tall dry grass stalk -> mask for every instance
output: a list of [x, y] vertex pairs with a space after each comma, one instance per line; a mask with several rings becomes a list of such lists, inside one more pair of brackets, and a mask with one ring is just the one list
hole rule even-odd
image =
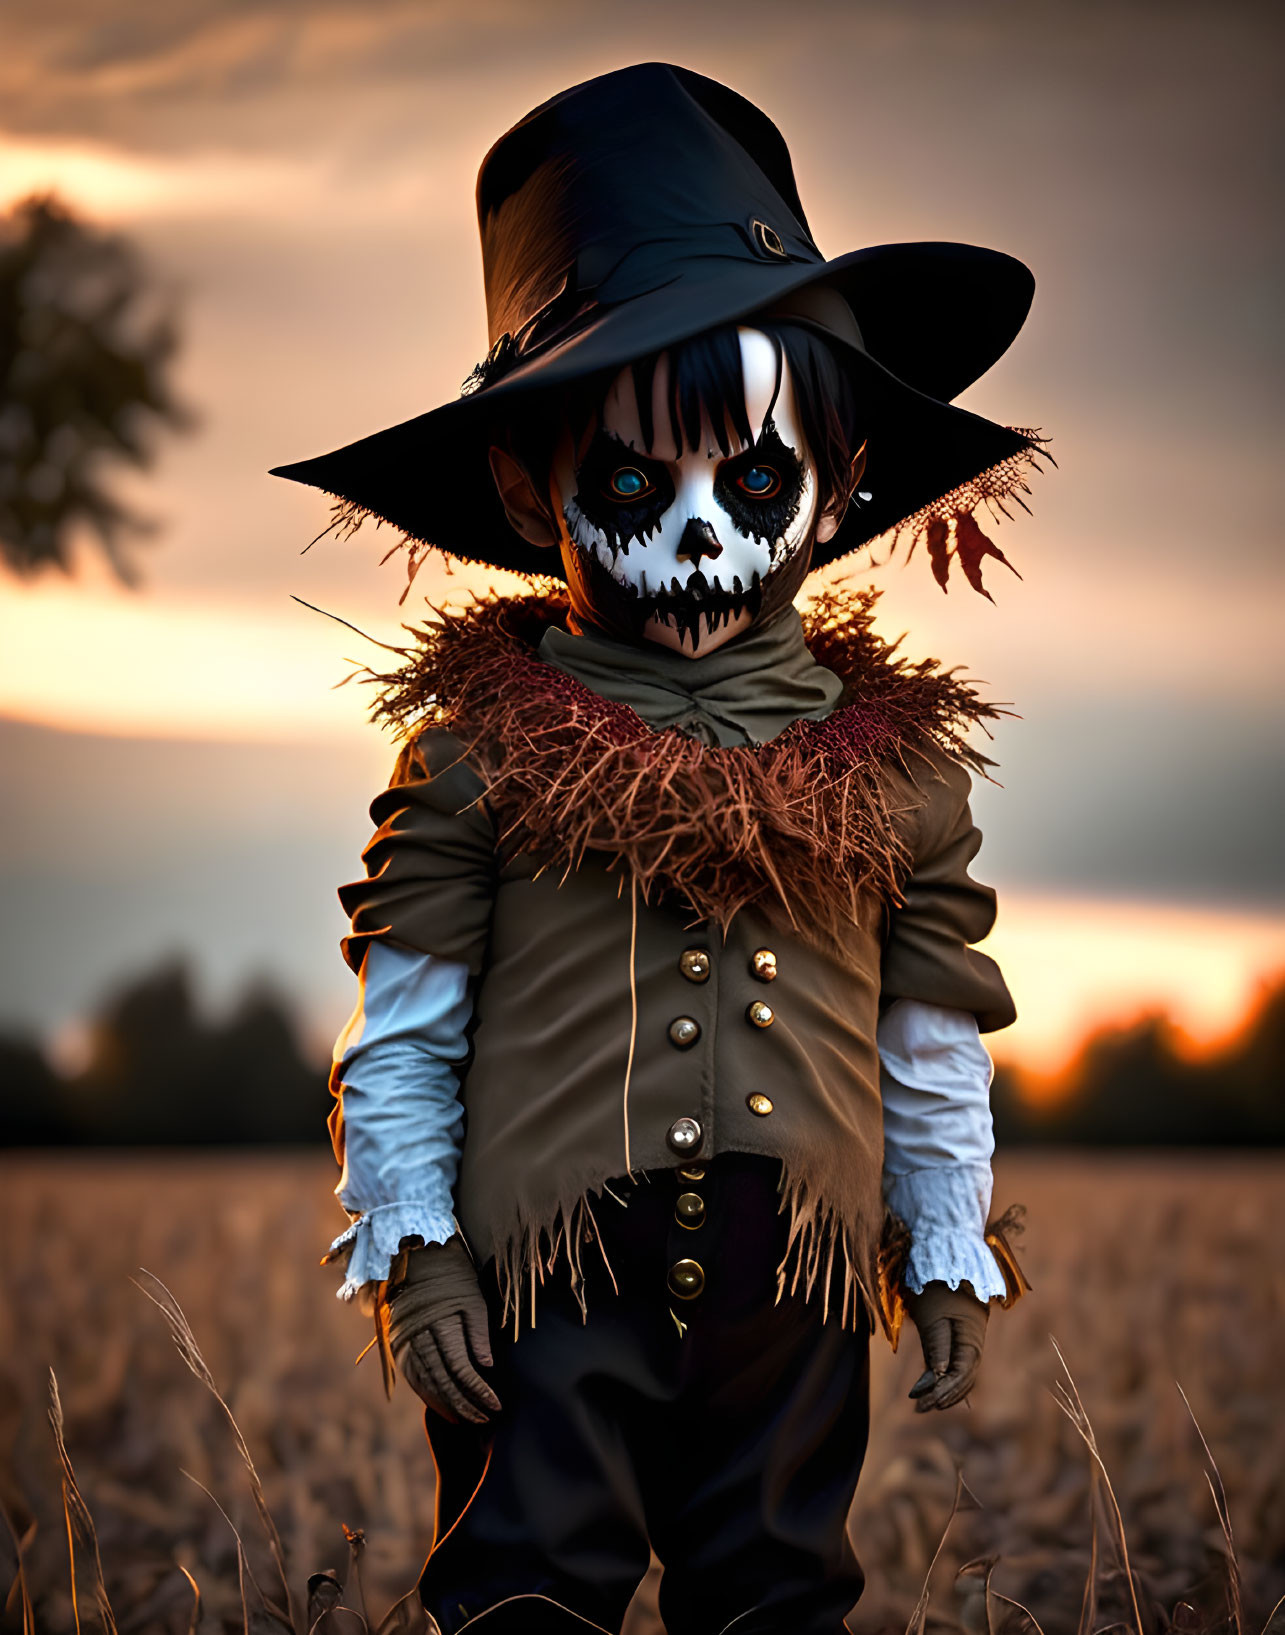
[[1091, 1490], [1090, 1501], [1090, 1553], [1088, 1570], [1076, 1635], [1095, 1635], [1094, 1625], [1096, 1620], [1099, 1553], [1099, 1507]]
[[94, 1610], [101, 1626], [110, 1635], [117, 1635], [117, 1627], [106, 1589], [96, 1532], [90, 1511], [81, 1493], [66, 1446], [64, 1416], [56, 1375], [51, 1366], [48, 1377], [50, 1402], [48, 1414], [60, 1466], [63, 1507], [67, 1533], [70, 1583], [73, 1613], [77, 1635], [82, 1630], [78, 1590], [77, 1545], [90, 1554]]
[[[1120, 1571], [1126, 1583], [1133, 1618], [1132, 1635], [1148, 1635], [1137, 1596], [1136, 1576], [1131, 1564], [1123, 1515], [1092, 1425], [1069, 1366], [1055, 1338], [1049, 1337], [1066, 1378], [1055, 1383], [1053, 1396], [1086, 1446], [1091, 1459], [1090, 1506], [1091, 1533], [1089, 1563], [1075, 1635], [1112, 1635], [1131, 1626], [1121, 1621], [1096, 1627], [1100, 1576], [1099, 1519], [1102, 1503], [1107, 1504]], [[1175, 1381], [1210, 1466], [1206, 1476], [1223, 1539], [1229, 1635], [1245, 1635], [1242, 1580], [1224, 1484], [1212, 1452], [1181, 1384]], [[998, 1602], [1023, 1614], [1028, 1630], [1045, 1635], [1032, 1609], [995, 1589], [991, 1580], [1001, 1558], [993, 1555], [964, 1563], [956, 1572], [956, 1581], [967, 1575], [982, 1576], [987, 1635], [995, 1635], [991, 1603]], [[968, 1490], [959, 1470], [952, 1506], [904, 1635], [924, 1635], [930, 1603], [930, 1582], [964, 1495]], [[1285, 1606], [1284, 1595], [1270, 1613], [1261, 1635], [1276, 1635], [1275, 1620]]]
[[[1094, 1485], [1090, 1490], [1093, 1525], [1089, 1573], [1077, 1635], [1108, 1635], [1111, 1630], [1128, 1627], [1120, 1623], [1094, 1632], [1092, 1626], [1097, 1599], [1098, 1553], [1098, 1483], [1105, 1494], [1114, 1528], [1113, 1536], [1128, 1591], [1137, 1635], [1146, 1635], [1137, 1597], [1136, 1580], [1130, 1561], [1122, 1513], [1093, 1429], [1073, 1377], [1054, 1336], [1049, 1337], [1066, 1377], [1066, 1384], [1056, 1383], [1053, 1394], [1087, 1447], [1093, 1463]], [[1225, 1487], [1217, 1463], [1181, 1382], [1174, 1381], [1210, 1466], [1205, 1474], [1222, 1536], [1228, 1623], [1231, 1635], [1245, 1635], [1242, 1579]], [[1261, 1635], [1275, 1635], [1274, 1622], [1285, 1604], [1283, 1595], [1269, 1614]]]
[[[234, 1538], [237, 1548], [238, 1585], [244, 1630], [249, 1635], [257, 1617], [259, 1625], [266, 1618], [274, 1631], [293, 1628], [283, 1623], [281, 1614], [275, 1610], [256, 1579], [249, 1562], [241, 1535], [224, 1507], [210, 1489], [189, 1472], [183, 1469], [182, 1474], [204, 1493], [222, 1516]], [[255, 1614], [251, 1613], [246, 1588], [248, 1580], [259, 1603]]]
[[1235, 1635], [1243, 1635], [1242, 1583], [1224, 1484], [1218, 1466], [1181, 1383], [1175, 1383], [1199, 1438], [1210, 1468], [1205, 1474], [1224, 1541], [1224, 1552], [1230, 1620]]
[[1114, 1524], [1113, 1536], [1121, 1569], [1126, 1582], [1137, 1635], [1146, 1635], [1138, 1602], [1134, 1574], [1130, 1561], [1123, 1518], [1107, 1468], [1099, 1450], [1092, 1424], [1085, 1410], [1073, 1377], [1055, 1337], [1049, 1335], [1050, 1341], [1066, 1376], [1066, 1384], [1056, 1382], [1052, 1394], [1080, 1436], [1089, 1452], [1093, 1464], [1094, 1480], [1090, 1488], [1091, 1503], [1100, 1481], [1105, 1492]]
[[[164, 1316], [179, 1354], [192, 1373], [207, 1389], [222, 1411], [231, 1430], [234, 1442], [248, 1475], [252, 1496], [278, 1574], [285, 1606], [277, 1604], [260, 1590], [267, 1611], [290, 1630], [298, 1629], [295, 1606], [290, 1588], [282, 1542], [267, 1505], [262, 1483], [246, 1442], [227, 1402], [219, 1391], [185, 1315], [172, 1293], [162, 1281], [144, 1268], [140, 1268], [142, 1275], [150, 1280], [160, 1292], [159, 1296], [137, 1279], [132, 1279], [135, 1285]], [[244, 1560], [244, 1552], [238, 1535], [238, 1547]]]
[[0, 1507], [14, 1548], [16, 1565], [14, 1579], [6, 1598], [3, 1610], [4, 1623], [9, 1627], [16, 1607], [20, 1610], [22, 1635], [35, 1635], [34, 1611], [28, 1584], [26, 1568], [26, 1552], [35, 1537], [37, 1525], [33, 1518], [20, 1535], [6, 1508]]
[[[924, 1635], [930, 1600], [930, 1587], [932, 1575], [944, 1548], [963, 1496], [968, 1491], [961, 1471], [957, 1470], [955, 1489], [951, 1508], [936, 1548], [928, 1566], [918, 1600], [907, 1624], [905, 1635]], [[969, 1498], [975, 1497], [969, 1492]]]
[[200, 1589], [196, 1580], [186, 1567], [179, 1563], [177, 1568], [190, 1585], [193, 1595], [193, 1603], [186, 1635], [196, 1635], [200, 1623], [202, 1606]]
[[[355, 1582], [360, 1610], [343, 1605], [339, 1598], [345, 1591], [330, 1574], [316, 1574], [310, 1580], [305, 1622], [301, 1625], [290, 1587], [284, 1549], [278, 1530], [268, 1508], [263, 1486], [248, 1446], [231, 1409], [216, 1384], [191, 1327], [175, 1296], [156, 1275], [141, 1269], [160, 1292], [159, 1296], [135, 1278], [134, 1284], [164, 1316], [177, 1349], [185, 1364], [216, 1401], [230, 1427], [236, 1449], [248, 1474], [255, 1507], [263, 1527], [282, 1590], [284, 1607], [268, 1596], [255, 1577], [240, 1534], [217, 1497], [187, 1470], [182, 1473], [205, 1493], [221, 1514], [235, 1537], [244, 1635], [268, 1635], [281, 1630], [310, 1635], [369, 1635], [373, 1627], [376, 1635], [426, 1635], [427, 1619], [416, 1590], [397, 1601], [377, 1627], [370, 1622], [361, 1565], [365, 1547], [365, 1531], [341, 1525], [349, 1550], [349, 1579]], [[185, 1571], [196, 1597], [190, 1629], [194, 1633], [200, 1609], [200, 1593], [194, 1579]], [[325, 1583], [334, 1583], [336, 1595], [317, 1604], [316, 1592]], [[259, 1604], [252, 1608], [246, 1586], [252, 1589]]]
[[983, 1580], [983, 1608], [986, 1620], [987, 1635], [997, 1635], [992, 1616], [992, 1604], [996, 1601], [1021, 1611], [1028, 1621], [1029, 1627], [1035, 1631], [1035, 1635], [1045, 1635], [1033, 1613], [1021, 1603], [1002, 1594], [993, 1588], [991, 1579], [1002, 1558], [997, 1556], [974, 1559], [962, 1565], [956, 1572], [956, 1579], [973, 1574], [979, 1574]]
[[[993, 1596], [998, 1601], [1021, 1612], [1027, 1620], [1030, 1628], [1038, 1635], [1044, 1635], [1042, 1628], [1032, 1612], [1022, 1603], [988, 1587], [988, 1599], [986, 1610], [989, 1635], [993, 1635], [993, 1626], [991, 1622], [989, 1597]], [[1108, 1635], [1108, 1631], [1098, 1631], [1095, 1635]]]
[[[972, 1560], [961, 1565], [955, 1573], [955, 1581], [967, 1576], [981, 1576], [983, 1585], [983, 1604], [987, 1635], [997, 1635], [991, 1613], [995, 1601], [1022, 1611], [1035, 1635], [1045, 1635], [1033, 1613], [1021, 1603], [995, 1590], [991, 1581], [1002, 1557], [990, 1556]], [[961, 1497], [965, 1493], [977, 1502], [964, 1483], [962, 1473], [958, 1471], [954, 1502], [928, 1570], [920, 1597], [906, 1631], [906, 1635], [924, 1635], [930, 1600], [930, 1582], [932, 1573], [944, 1547], [952, 1524], [958, 1511]]]

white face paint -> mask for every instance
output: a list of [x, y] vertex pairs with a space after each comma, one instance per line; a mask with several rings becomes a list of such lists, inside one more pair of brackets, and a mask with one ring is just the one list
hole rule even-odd
[[632, 621], [641, 636], [687, 650], [708, 651], [749, 625], [762, 607], [764, 590], [810, 542], [817, 511], [816, 470], [800, 425], [788, 360], [778, 355], [763, 332], [742, 327], [738, 329], [748, 420], [756, 436], [748, 443], [728, 427], [729, 454], [724, 454], [704, 411], [698, 447], [677, 447], [671, 427], [668, 357], [660, 358], [653, 384], [653, 442], [645, 445], [630, 370], [621, 370], [606, 396], [600, 423], [574, 459], [568, 438], [555, 461], [553, 480], [566, 530], [564, 545], [580, 555], [580, 576], [591, 604], [611, 602], [608, 627]]

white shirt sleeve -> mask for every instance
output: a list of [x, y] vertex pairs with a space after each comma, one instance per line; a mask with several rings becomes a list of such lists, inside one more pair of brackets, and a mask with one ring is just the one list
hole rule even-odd
[[1006, 1294], [1002, 1273], [983, 1237], [991, 1200], [994, 1141], [989, 1096], [993, 1067], [972, 1013], [901, 998], [880, 1019], [877, 1033], [884, 1115], [884, 1196], [889, 1206], [906, 1224], [912, 1237], [904, 1283], [915, 1293], [936, 1279], [955, 1289], [966, 1278], [981, 1300]]
[[348, 1260], [339, 1298], [351, 1299], [366, 1283], [385, 1280], [404, 1239], [417, 1237], [424, 1243], [445, 1242], [454, 1234], [453, 1195], [463, 1138], [464, 1113], [458, 1099], [459, 1069], [468, 1057], [467, 1029], [473, 1013], [467, 966], [378, 940], [371, 943], [362, 962], [358, 1005], [334, 1046], [344, 1134], [344, 1163], [336, 1194], [352, 1223], [331, 1245], [332, 1254]]

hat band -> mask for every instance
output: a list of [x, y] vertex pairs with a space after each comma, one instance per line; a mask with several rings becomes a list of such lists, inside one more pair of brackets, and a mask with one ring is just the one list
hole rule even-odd
[[529, 318], [516, 333], [506, 330], [499, 335], [482, 361], [473, 369], [460, 388], [461, 396], [468, 396], [492, 385], [519, 365], [589, 325], [599, 312], [601, 303], [594, 297], [577, 300], [572, 283], [572, 272], [568, 272], [559, 291]]

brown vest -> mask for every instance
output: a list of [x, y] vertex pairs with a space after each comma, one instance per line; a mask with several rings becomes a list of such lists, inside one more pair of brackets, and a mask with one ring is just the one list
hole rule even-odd
[[[501, 865], [480, 782], [449, 735], [430, 730], [403, 754], [394, 783], [371, 807], [379, 828], [364, 857], [371, 876], [340, 893], [354, 923], [345, 951], [355, 970], [370, 937], [383, 934], [420, 951], [466, 962], [478, 977], [472, 1055], [461, 1084], [467, 1123], [456, 1210], [478, 1263], [495, 1254], [510, 1300], [529, 1312], [536, 1286], [561, 1259], [575, 1280], [596, 1209], [616, 1207], [605, 1187], [615, 1177], [730, 1151], [767, 1154], [783, 1160], [783, 1206], [791, 1211], [791, 1253], [781, 1270], [782, 1282], [830, 1292], [829, 1256], [841, 1267], [843, 1316], [853, 1321], [858, 1291], [872, 1313], [876, 1255], [883, 1224], [881, 1107], [875, 1033], [880, 1002], [903, 996], [974, 1011], [985, 1026], [1005, 1025], [1013, 1012], [998, 968], [967, 945], [985, 935], [995, 917], [993, 893], [969, 879], [966, 867], [981, 841], [966, 809], [967, 775], [944, 758], [913, 815], [915, 868], [892, 922], [873, 892], [843, 949], [826, 950], [750, 909], [736, 915], [724, 935], [674, 902], [642, 903], [622, 876], [593, 860], [562, 879], [524, 854]], [[762, 951], [774, 955], [775, 980], [763, 981]]]

